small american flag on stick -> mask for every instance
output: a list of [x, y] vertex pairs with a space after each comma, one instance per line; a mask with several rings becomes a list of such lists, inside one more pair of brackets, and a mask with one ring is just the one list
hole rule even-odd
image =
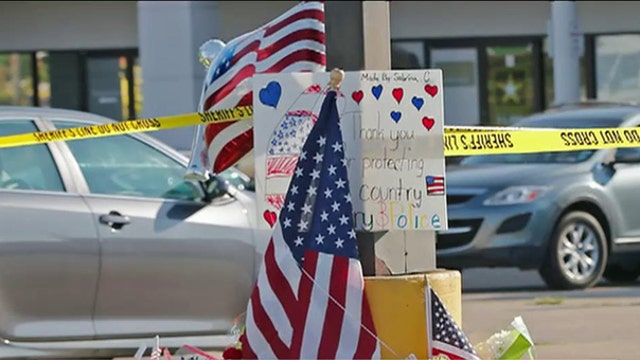
[[459, 327], [442, 302], [434, 290], [427, 284], [426, 289], [427, 321], [429, 337], [429, 358], [437, 358], [437, 356], [446, 356], [447, 359], [454, 360], [480, 360], [468, 339]]

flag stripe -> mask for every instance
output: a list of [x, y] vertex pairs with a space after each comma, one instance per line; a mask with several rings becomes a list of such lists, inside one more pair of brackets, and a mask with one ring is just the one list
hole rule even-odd
[[[285, 307], [282, 310], [286, 313], [286, 320], [289, 321], [295, 317], [295, 309], [293, 305], [296, 303], [297, 299], [289, 284], [286, 277], [278, 266], [275, 257], [274, 245], [272, 241], [268, 247], [267, 253], [265, 255], [265, 260], [267, 263], [265, 270], [268, 281], [272, 289], [278, 289], [280, 290], [274, 294], [280, 302], [278, 303]], [[274, 313], [276, 318], [279, 316]], [[290, 339], [287, 344], [290, 345]], [[289, 339], [291, 336], [289, 333]]]
[[296, 300], [289, 288], [289, 284], [278, 267], [274, 266], [276, 262], [275, 259], [273, 242], [269, 243], [265, 256], [266, 271], [260, 272], [259, 276], [258, 283], [265, 286], [269, 286], [273, 289], [281, 289], [278, 292], [268, 291], [261, 292], [260, 299], [260, 304], [264, 310], [274, 322], [274, 328], [279, 329], [279, 338], [289, 347], [291, 343], [291, 339], [293, 331], [290, 320], [292, 317], [293, 306]]
[[291, 53], [290, 55], [282, 59], [273, 65], [269, 68], [265, 70], [265, 73], [269, 73], [284, 72], [288, 67], [297, 63], [301, 61], [314, 61], [318, 63], [324, 63], [326, 58], [325, 54], [319, 53], [313, 50], [306, 49], [302, 49]]
[[[340, 359], [353, 359], [358, 345], [360, 336], [372, 336], [367, 333], [361, 333], [363, 325], [359, 320], [362, 316], [362, 304], [364, 292], [364, 284], [361, 266], [359, 261], [350, 259], [348, 266], [348, 273], [346, 297], [344, 304], [345, 308], [344, 312], [347, 321], [343, 321], [340, 333], [344, 340], [340, 342], [335, 358]], [[371, 331], [374, 329], [368, 329]]]
[[370, 308], [366, 294], [362, 298], [362, 302], [361, 306], [363, 314], [369, 314], [369, 316], [362, 316], [362, 326], [360, 329], [360, 334], [358, 340], [357, 350], [354, 356], [355, 359], [366, 359], [379, 358], [379, 352], [380, 352], [378, 339], [375, 334], [375, 328], [371, 314]]
[[[227, 126], [219, 130], [210, 145], [208, 151], [209, 156], [218, 153], [223, 154], [234, 150], [230, 147], [234, 145], [238, 147], [242, 147], [243, 143], [236, 144], [242, 138], [245, 142], [251, 140], [252, 143], [254, 134], [253, 135], [252, 127], [253, 121], [251, 120], [231, 123]], [[215, 162], [222, 162], [225, 158], [218, 157]]]
[[[309, 309], [313, 285], [313, 279], [316, 275], [317, 253], [311, 252], [305, 252], [304, 267], [304, 273], [300, 280], [298, 295], [298, 309]], [[301, 359], [301, 351], [303, 339], [307, 336], [301, 331], [297, 331], [294, 335], [291, 348], [291, 352], [292, 358]], [[294, 328], [299, 329], [303, 329], [305, 325], [308, 315], [307, 311], [303, 311], [301, 317], [297, 319]]]
[[[257, 327], [261, 335], [268, 345], [268, 346], [275, 356], [275, 358], [282, 359], [288, 358], [289, 354], [289, 348], [282, 340], [279, 336], [278, 330], [274, 325], [269, 314], [266, 311], [260, 302], [260, 288], [256, 287], [250, 301], [251, 314], [246, 315], [251, 318], [254, 323], [251, 328]], [[261, 352], [265, 348], [264, 344], [258, 344], [257, 350], [259, 348]], [[250, 342], [256, 343], [256, 342], [256, 338], [250, 337]], [[261, 338], [257, 338], [258, 342]]]
[[434, 346], [433, 355], [435, 356], [439, 354], [443, 354], [448, 356], [452, 360], [480, 360], [480, 358], [475, 355], [451, 345], [442, 342], [434, 341]]
[[[273, 336], [273, 333], [264, 332], [265, 328], [270, 324], [268, 317], [265, 321], [265, 316], [257, 316], [254, 311], [255, 304], [253, 300], [254, 296], [259, 296], [258, 292], [259, 288], [255, 288], [252, 296], [248, 304], [245, 323], [245, 340], [243, 343], [243, 357], [252, 358], [266, 358], [271, 359], [282, 358], [286, 358], [286, 350], [279, 349], [279, 352], [273, 350], [273, 345], [277, 346], [282, 342], [274, 341], [270, 342], [267, 338]], [[256, 356], [250, 357], [252, 351]], [[274, 329], [272, 328], [268, 330], [274, 331]], [[245, 346], [247, 350], [245, 353]]]
[[277, 32], [283, 28], [293, 23], [302, 20], [307, 21], [305, 20], [314, 19], [324, 23], [325, 19], [324, 12], [320, 9], [309, 9], [300, 11], [277, 23], [269, 27], [265, 32], [265, 37], [270, 36]]
[[312, 48], [322, 48], [322, 43], [324, 39], [324, 34], [321, 30], [311, 29], [302, 29], [295, 31], [265, 47], [262, 47], [258, 52], [257, 61], [263, 61], [268, 60], [271, 55], [290, 47], [298, 47], [302, 45], [308, 46]]
[[[331, 274], [329, 279], [335, 279], [328, 283], [329, 295], [331, 299], [328, 303], [326, 313], [324, 317], [324, 325], [322, 331], [322, 338], [320, 342], [324, 344], [318, 353], [318, 359], [335, 359], [341, 337], [346, 343], [350, 340], [345, 338], [346, 333], [334, 331], [337, 329], [342, 329], [344, 322], [344, 309], [346, 304], [347, 288], [347, 281], [349, 277], [349, 267], [350, 259], [341, 257], [335, 257], [332, 262]], [[336, 279], [343, 279], [343, 281], [334, 281]], [[355, 336], [351, 341], [356, 340]], [[321, 254], [320, 256], [326, 256]]]
[[[215, 140], [215, 135], [221, 131], [225, 128], [235, 124], [234, 122], [223, 122], [225, 123], [214, 124], [210, 124], [216, 126], [209, 126], [205, 131], [204, 135], [207, 143], [211, 143]], [[242, 106], [251, 105], [252, 101], [252, 93], [248, 93], [243, 96], [236, 102], [238, 106]], [[221, 103], [211, 108], [213, 109], [222, 108], [226, 108], [224, 102]]]
[[205, 103], [205, 107], [209, 108], [211, 105], [219, 102], [235, 90], [240, 83], [246, 79], [254, 75], [255, 71], [255, 66], [251, 64], [246, 66], [239, 70], [237, 74], [228, 82], [216, 91], [212, 96], [207, 99]]
[[[280, 223], [278, 222], [275, 230], [274, 243], [276, 265], [278, 265], [294, 292], [299, 288], [300, 281], [303, 277], [302, 272], [292, 255], [288, 246], [284, 240]], [[300, 297], [296, 294], [296, 298]]]
[[333, 256], [328, 255], [321, 253], [308, 251], [305, 255], [305, 268], [307, 264], [307, 257], [313, 256], [316, 260], [314, 280], [314, 284], [311, 287], [307, 318], [304, 328], [304, 337], [301, 346], [301, 350], [299, 359], [322, 359], [318, 352], [320, 348], [320, 344], [331, 347], [332, 344], [321, 343], [324, 326], [318, 326], [324, 322], [327, 315], [328, 299], [326, 293], [332, 281], [331, 277], [333, 264]]
[[[253, 319], [245, 321], [245, 325], [251, 321], [251, 328], [250, 330], [246, 327], [239, 340], [242, 345], [241, 346], [243, 357], [247, 359], [258, 359], [257, 355], [253, 349], [251, 344], [258, 341], [248, 341], [247, 336], [248, 331], [254, 333], [255, 324], [252, 321]], [[258, 335], [256, 334], [253, 336], [258, 337]], [[264, 338], [261, 339], [264, 341]], [[248, 317], [247, 315], [247, 319], [249, 319]], [[247, 314], [248, 316], [248, 311]], [[264, 347], [264, 342], [263, 345]]]

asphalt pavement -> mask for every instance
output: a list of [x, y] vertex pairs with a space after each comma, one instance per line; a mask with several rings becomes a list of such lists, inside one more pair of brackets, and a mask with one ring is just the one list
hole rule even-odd
[[463, 271], [463, 304], [462, 309], [463, 329], [473, 344], [487, 339], [491, 334], [509, 326], [514, 317], [522, 316], [536, 345], [536, 359], [543, 360], [562, 359], [569, 360], [586, 359], [603, 360], [607, 359], [628, 360], [640, 360], [640, 282], [627, 286], [616, 286], [603, 282], [594, 288], [582, 291], [548, 291], [537, 273], [532, 271], [524, 272], [508, 269], [475, 269]]

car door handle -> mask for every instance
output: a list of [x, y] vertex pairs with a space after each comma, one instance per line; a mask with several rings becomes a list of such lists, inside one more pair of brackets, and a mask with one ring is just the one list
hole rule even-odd
[[125, 225], [129, 224], [131, 222], [129, 217], [123, 215], [116, 211], [112, 211], [108, 214], [100, 215], [99, 219], [100, 223], [107, 225], [114, 229], [119, 230]]

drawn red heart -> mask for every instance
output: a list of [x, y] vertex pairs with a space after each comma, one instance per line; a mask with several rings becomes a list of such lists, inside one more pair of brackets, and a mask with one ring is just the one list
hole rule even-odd
[[352, 94], [352, 97], [355, 102], [359, 104], [363, 98], [364, 94], [363, 91], [359, 90], [358, 91], [354, 91]]
[[435, 85], [425, 85], [424, 89], [429, 95], [433, 97], [437, 94], [438, 90], [438, 87]]
[[423, 125], [429, 132], [435, 124], [435, 119], [428, 117], [423, 117], [422, 122]]
[[277, 220], [277, 215], [275, 212], [267, 210], [265, 210], [263, 214], [264, 219], [265, 219], [270, 226], [272, 229]]
[[396, 88], [392, 90], [392, 95], [399, 104], [403, 96], [403, 89], [401, 88]]

